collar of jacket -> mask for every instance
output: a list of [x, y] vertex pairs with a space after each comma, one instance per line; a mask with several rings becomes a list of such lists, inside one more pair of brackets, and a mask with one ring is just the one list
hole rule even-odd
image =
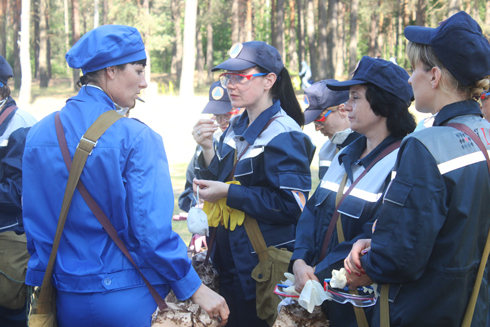
[[434, 121], [433, 126], [441, 126], [446, 124], [449, 120], [458, 116], [467, 115], [471, 114], [474, 115], [478, 115], [482, 118], [482, 113], [479, 106], [478, 102], [472, 100], [463, 101], [457, 102], [444, 106], [437, 114]]
[[248, 112], [245, 110], [236, 123], [233, 128], [235, 135], [242, 135], [249, 144], [253, 144], [271, 118], [278, 113], [281, 109], [280, 100], [273, 100], [273, 105], [261, 113], [254, 121], [249, 127], [248, 125], [249, 121]]
[[359, 159], [366, 147], [367, 142], [367, 138], [363, 135], [343, 149], [343, 151], [338, 155], [339, 164], [344, 164], [344, 168], [349, 177], [352, 182], [353, 180], [353, 175], [351, 166], [355, 164], [361, 165], [365, 168], [383, 151], [389, 146], [397, 141], [401, 140], [403, 138], [397, 138], [391, 135], [387, 137], [372, 151], [368, 155], [361, 159]]
[[[96, 87], [92, 87], [85, 85], [83, 85], [78, 94], [67, 101], [72, 101], [95, 102], [101, 102], [105, 104], [114, 110], [115, 110], [115, 106], [112, 100], [105, 92], [100, 89]], [[103, 106], [101, 107], [108, 108]]]

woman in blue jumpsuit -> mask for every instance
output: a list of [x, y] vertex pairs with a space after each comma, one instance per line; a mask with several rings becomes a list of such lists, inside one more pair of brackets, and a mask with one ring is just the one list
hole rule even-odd
[[[194, 180], [194, 188], [200, 187], [200, 197], [211, 203], [226, 197], [227, 206], [243, 212], [256, 219], [267, 245], [293, 250], [295, 227], [311, 187], [310, 165], [315, 149], [310, 139], [301, 129], [304, 118], [292, 87], [289, 75], [277, 50], [263, 42], [252, 41], [233, 46], [228, 60], [214, 68], [228, 70], [220, 78], [223, 86], [227, 88], [233, 107], [246, 107], [245, 113], [232, 119], [228, 128], [221, 137], [216, 152], [212, 146], [212, 134], [216, 128], [211, 120], [203, 119], [196, 124], [193, 134], [197, 142], [202, 145], [203, 151], [198, 159], [200, 180]], [[267, 322], [257, 317], [255, 280], [251, 276], [252, 271], [259, 261], [243, 225], [236, 226], [232, 231], [219, 224], [216, 234], [216, 244], [213, 249], [212, 258], [220, 273], [220, 292], [225, 298], [230, 307], [229, 326], [268, 326]], [[224, 184], [234, 167], [235, 151], [240, 158], [232, 175], [241, 185]]]
[[[86, 163], [80, 180], [114, 226], [140, 270], [163, 298], [172, 289], [180, 300], [190, 298], [201, 306], [212, 316], [220, 316], [226, 324], [228, 312], [224, 299], [203, 285], [186, 254], [186, 246], [177, 234], [171, 230], [171, 216], [173, 208], [173, 195], [166, 156], [161, 137], [142, 122], [122, 117], [103, 134]], [[57, 290], [57, 317], [59, 326], [150, 326], [152, 313], [156, 310], [156, 304], [139, 273], [109, 237], [87, 205], [79, 192], [75, 191], [55, 262], [52, 284]], [[145, 49], [140, 34], [135, 28], [117, 25], [107, 25], [96, 28], [84, 35], [66, 55], [68, 64], [74, 68], [81, 68], [84, 74], [80, 79], [81, 88], [78, 94], [68, 100], [65, 107], [59, 112], [69, 150], [72, 156], [85, 132], [102, 113], [119, 108], [121, 113], [133, 105], [140, 91], [147, 86], [143, 72], [146, 61]], [[56, 134], [53, 113], [34, 126], [28, 134], [23, 161], [24, 184], [23, 195], [23, 217], [30, 255], [26, 283], [33, 286], [41, 286], [51, 250], [68, 176], [68, 172], [62, 157]]]
[[[336, 228], [329, 242], [325, 257], [321, 257], [323, 243], [336, 206], [336, 198], [342, 179], [347, 175], [347, 182], [343, 191], [345, 192], [373, 160], [392, 144], [401, 140], [416, 127], [414, 119], [408, 110], [413, 96], [411, 88], [407, 81], [409, 76], [404, 69], [388, 61], [365, 56], [360, 61], [352, 79], [348, 81], [327, 83], [327, 87], [337, 91], [349, 89], [349, 99], [346, 106], [352, 129], [363, 135], [340, 151], [334, 158], [332, 164], [326, 173], [312, 198], [307, 203], [297, 227], [295, 248], [290, 265], [296, 279], [295, 288], [299, 293], [309, 279], [321, 281], [332, 276], [332, 270], [343, 268], [343, 262], [355, 241], [366, 233], [370, 233], [374, 215], [381, 203], [380, 195], [389, 184], [397, 153], [397, 148], [375, 164], [348, 195], [338, 209], [344, 237], [344, 242]], [[322, 306], [329, 318], [331, 327], [358, 326], [353, 307], [350, 303], [340, 304], [330, 301], [325, 301]], [[368, 320], [372, 314], [372, 307], [364, 310]]]
[[[417, 111], [436, 114], [433, 126], [414, 133], [405, 139], [400, 148], [395, 168], [396, 176], [383, 196], [384, 200], [377, 216], [376, 229], [371, 238], [358, 241], [345, 261], [346, 268], [357, 273], [364, 272], [374, 281], [389, 289], [389, 318], [391, 326], [461, 326], [475, 280], [490, 227], [490, 208], [487, 203], [490, 196], [490, 180], [487, 164], [481, 151], [465, 133], [446, 125], [450, 123], [464, 124], [477, 134], [488, 151], [490, 124], [482, 118], [479, 106], [475, 99], [490, 86], [490, 45], [477, 22], [464, 12], [459, 12], [435, 28], [410, 26], [405, 29], [405, 36], [408, 40], [407, 53], [414, 72], [408, 81], [413, 87]], [[473, 317], [472, 326], [486, 326], [489, 314], [489, 279], [487, 262]], [[380, 326], [379, 304], [377, 303], [372, 326]], [[363, 282], [353, 278], [350, 282], [354, 287]]]

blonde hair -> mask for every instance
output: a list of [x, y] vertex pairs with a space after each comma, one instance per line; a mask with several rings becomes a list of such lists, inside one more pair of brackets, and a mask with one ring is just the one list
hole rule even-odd
[[429, 71], [434, 67], [438, 67], [442, 71], [441, 88], [445, 93], [450, 94], [455, 92], [460, 94], [467, 99], [478, 99], [481, 93], [489, 89], [490, 85], [490, 76], [486, 76], [475, 82], [469, 86], [462, 85], [445, 67], [439, 59], [430, 45], [422, 44], [409, 41], [407, 47], [407, 55], [412, 67], [415, 67], [418, 63], [422, 64], [425, 71]]

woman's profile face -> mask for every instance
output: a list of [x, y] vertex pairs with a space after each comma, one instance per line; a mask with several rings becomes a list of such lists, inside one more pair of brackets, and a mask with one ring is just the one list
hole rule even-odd
[[386, 117], [378, 116], [373, 112], [367, 99], [366, 98], [366, 87], [361, 85], [355, 85], [350, 87], [349, 95], [349, 99], [344, 109], [347, 111], [351, 129], [366, 136], [371, 132], [378, 130], [380, 125], [386, 125]]
[[144, 74], [144, 66], [140, 64], [127, 64], [124, 70], [115, 69], [115, 77], [111, 84], [112, 85], [110, 93], [113, 98], [114, 102], [123, 107], [132, 107], [139, 95], [141, 90], [147, 87], [147, 85]]
[[431, 113], [431, 106], [433, 97], [432, 86], [430, 82], [432, 77], [430, 71], [431, 70], [427, 71], [424, 66], [420, 61], [413, 68], [413, 72], [408, 81], [408, 82], [412, 87], [415, 99], [415, 106], [417, 111], [424, 113]]

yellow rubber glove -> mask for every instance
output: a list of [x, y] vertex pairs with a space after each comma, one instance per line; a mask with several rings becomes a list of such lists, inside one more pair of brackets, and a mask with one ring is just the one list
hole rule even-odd
[[[230, 229], [232, 232], [238, 224], [240, 227], [243, 223], [245, 218], [245, 213], [236, 209], [231, 208], [226, 205], [227, 198], [223, 198], [214, 203], [210, 203], [204, 200], [203, 211], [208, 215], [208, 222], [209, 226], [213, 227], [217, 227], [219, 224], [223, 225], [226, 229]], [[240, 181], [231, 181], [226, 184], [231, 184], [240, 185]]]

